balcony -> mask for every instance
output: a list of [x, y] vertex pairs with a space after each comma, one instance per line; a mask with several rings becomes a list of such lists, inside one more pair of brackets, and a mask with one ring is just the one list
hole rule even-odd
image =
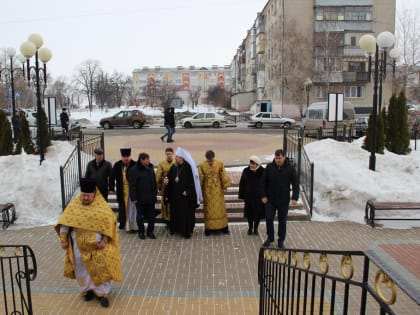
[[369, 73], [367, 72], [343, 72], [343, 82], [351, 83], [352, 82], [365, 82], [369, 81]]

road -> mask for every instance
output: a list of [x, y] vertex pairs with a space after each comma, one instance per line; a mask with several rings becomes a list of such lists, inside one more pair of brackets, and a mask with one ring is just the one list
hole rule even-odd
[[283, 138], [283, 129], [264, 128], [260, 129], [248, 128], [246, 124], [240, 124], [236, 127], [227, 127], [218, 129], [210, 128], [200, 128], [186, 129], [181, 127], [177, 128], [174, 136], [175, 142], [171, 144], [165, 142], [161, 142], [160, 137], [165, 131], [165, 128], [155, 125], [139, 129], [127, 128], [117, 128], [109, 130], [104, 130], [101, 128], [89, 128], [85, 131], [104, 132], [105, 136], [105, 158], [112, 162], [118, 160], [120, 157], [119, 149], [123, 147], [132, 147], [132, 159], [137, 159], [138, 154], [142, 152], [146, 152], [150, 154], [152, 163], [156, 164], [164, 158], [164, 149], [169, 146], [175, 149], [180, 145], [190, 151], [194, 158], [198, 162], [203, 160], [205, 151], [210, 149], [214, 150], [216, 154], [216, 158], [222, 159], [226, 165], [243, 165], [248, 164], [250, 155], [259, 155], [263, 161], [268, 161], [272, 159], [275, 149], [282, 148]]

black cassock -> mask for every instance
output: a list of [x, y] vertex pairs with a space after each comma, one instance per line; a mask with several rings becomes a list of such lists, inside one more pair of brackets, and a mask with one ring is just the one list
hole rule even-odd
[[193, 174], [190, 166], [185, 160], [182, 165], [174, 164], [170, 169], [167, 176], [168, 176], [169, 182], [165, 189], [165, 202], [170, 203], [170, 220], [169, 227], [171, 233], [178, 233], [187, 238], [188, 238], [192, 235], [195, 223], [195, 210], [197, 206], [196, 192], [194, 182]]

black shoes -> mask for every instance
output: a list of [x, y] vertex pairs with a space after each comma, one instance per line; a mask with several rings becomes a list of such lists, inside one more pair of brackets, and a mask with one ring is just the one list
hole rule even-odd
[[88, 290], [85, 295], [84, 298], [85, 301], [90, 301], [95, 298], [95, 294], [92, 290]]
[[285, 248], [284, 243], [284, 242], [279, 241], [278, 244], [278, 248], [282, 249]]
[[253, 233], [255, 235], [259, 235], [258, 230], [259, 229], [255, 229]]
[[138, 234], [139, 239], [144, 240], [145, 239], [145, 235], [141, 233]]
[[171, 143], [175, 141], [173, 140], [167, 140], [167, 143]]
[[99, 300], [102, 307], [108, 307], [109, 305], [109, 301], [107, 297], [98, 297], [98, 301]]
[[273, 241], [274, 240], [271, 240], [267, 239], [263, 244], [264, 247], [269, 247], [270, 245]]
[[148, 233], [147, 236], [148, 238], [152, 239], [156, 239], [156, 236], [152, 233]]
[[164, 136], [162, 136], [160, 138], [162, 143], [163, 141], [164, 143]]
[[248, 235], [252, 235], [252, 229], [248, 229], [247, 234]]

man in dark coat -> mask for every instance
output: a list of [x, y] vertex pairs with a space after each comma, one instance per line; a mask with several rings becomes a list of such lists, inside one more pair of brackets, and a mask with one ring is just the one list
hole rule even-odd
[[69, 124], [69, 116], [65, 107], [64, 109], [63, 107], [62, 112], [60, 115], [60, 120], [62, 128], [67, 132], [68, 132]]
[[102, 148], [96, 148], [94, 151], [95, 159], [90, 161], [87, 166], [85, 177], [87, 178], [91, 178], [95, 179], [97, 187], [106, 201], [108, 201], [108, 193], [110, 186], [109, 181], [112, 170], [112, 166], [110, 162], [104, 159], [104, 152]]
[[248, 235], [254, 234], [258, 236], [258, 227], [261, 219], [264, 218], [264, 205], [261, 200], [263, 196], [261, 192], [260, 185], [261, 179], [265, 168], [261, 166], [261, 160], [256, 156], [254, 155], [250, 157], [249, 166], [243, 169], [239, 184], [239, 198], [245, 200], [244, 211], [244, 215], [248, 220]]
[[167, 130], [167, 132], [162, 136], [160, 138], [163, 143], [164, 140], [166, 136], [167, 138], [167, 142], [169, 143], [174, 142], [172, 138], [173, 134], [175, 131], [175, 125], [174, 108], [167, 107], [164, 113], [164, 125]]
[[125, 229], [130, 230], [128, 219], [129, 201], [129, 192], [128, 173], [129, 169], [136, 165], [136, 162], [132, 160], [131, 155], [131, 148], [120, 148], [121, 160], [117, 161], [114, 165], [111, 173], [110, 180], [110, 191], [112, 192], [116, 191], [116, 195], [119, 208], [118, 217], [119, 225], [119, 229]]
[[16, 143], [19, 141], [20, 135], [20, 114], [18, 110], [15, 110], [15, 112], [13, 115], [12, 120], [11, 118], [13, 130], [14, 136], [14, 143]]
[[136, 204], [137, 214], [138, 235], [140, 239], [145, 239], [145, 235], [144, 218], [146, 218], [148, 222], [146, 235], [152, 239], [157, 239], [154, 234], [155, 214], [155, 205], [157, 198], [157, 186], [153, 164], [150, 163], [150, 156], [146, 153], [140, 153], [136, 165], [129, 170], [129, 183], [130, 199]]
[[178, 150], [175, 158], [176, 162], [170, 169], [167, 175], [165, 191], [165, 202], [170, 205], [171, 213], [169, 227], [171, 235], [177, 232], [187, 239], [192, 235], [195, 223], [195, 210], [198, 206], [193, 172], [191, 166], [181, 155]]
[[268, 164], [263, 174], [261, 183], [262, 195], [262, 201], [265, 205], [265, 210], [266, 224], [268, 237], [262, 246], [269, 246], [274, 240], [274, 219], [277, 209], [278, 211], [278, 244], [279, 248], [284, 248], [284, 243], [286, 236], [286, 232], [287, 218], [290, 200], [290, 187], [292, 184], [292, 204], [295, 205], [299, 197], [299, 184], [296, 171], [293, 165], [291, 165], [283, 150], [279, 149], [275, 151], [274, 160]]

